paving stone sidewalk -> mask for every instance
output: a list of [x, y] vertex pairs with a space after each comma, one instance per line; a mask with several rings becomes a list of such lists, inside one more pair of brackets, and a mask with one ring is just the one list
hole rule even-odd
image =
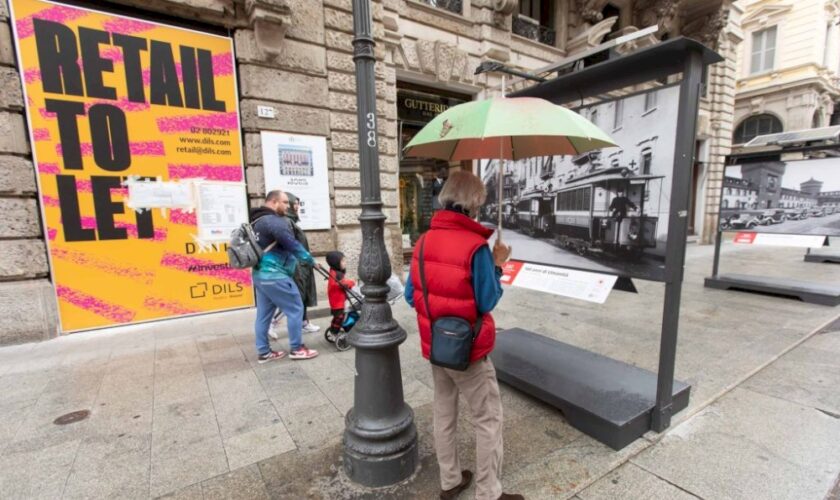
[[[400, 303], [393, 311], [409, 335], [401, 350], [405, 396], [415, 411], [420, 440], [421, 467], [413, 479], [396, 487], [370, 493], [349, 483], [340, 471], [342, 418], [353, 403], [353, 351], [337, 352], [316, 333], [306, 341], [323, 354], [312, 361], [256, 364], [250, 310], [68, 336], [48, 342], [0, 349], [0, 498], [366, 498], [436, 498], [437, 469], [431, 445], [431, 372], [420, 354], [412, 310]], [[503, 385], [502, 392], [505, 415], [505, 488], [535, 498], [619, 499], [657, 498], [826, 499], [840, 472], [840, 390], [840, 325], [837, 308], [809, 305], [781, 298], [704, 289], [701, 282], [711, 269], [711, 247], [690, 247], [687, 261], [676, 376], [692, 385], [691, 402], [665, 434], [649, 434], [617, 453], [569, 426], [558, 411]], [[603, 307], [510, 288], [496, 317], [500, 327], [518, 326], [653, 370], [657, 364], [663, 286], [655, 283], [637, 282], [640, 294], [614, 292]], [[725, 266], [743, 272], [785, 275], [825, 282], [840, 281], [840, 266], [802, 263], [802, 252], [784, 249], [742, 249], [725, 245]], [[464, 466], [472, 466], [474, 441], [466, 407], [462, 410], [460, 449]], [[66, 425], [53, 424], [56, 417], [78, 410], [90, 410], [89, 418]]]

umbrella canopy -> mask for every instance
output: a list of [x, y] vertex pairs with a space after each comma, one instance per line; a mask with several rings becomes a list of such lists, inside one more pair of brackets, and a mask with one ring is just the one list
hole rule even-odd
[[616, 145], [610, 137], [596, 126], [575, 112], [540, 98], [528, 97], [496, 98], [464, 103], [453, 107], [440, 114], [417, 133], [404, 150], [406, 156], [434, 158], [451, 161], [482, 159], [500, 159], [515, 160], [537, 156], [572, 155]]

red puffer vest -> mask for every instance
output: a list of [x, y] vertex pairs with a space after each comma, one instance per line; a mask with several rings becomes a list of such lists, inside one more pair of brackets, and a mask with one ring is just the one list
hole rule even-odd
[[[476, 251], [485, 244], [493, 232], [466, 216], [449, 210], [439, 210], [432, 218], [430, 230], [425, 233], [424, 264], [429, 303], [435, 319], [445, 316], [460, 317], [472, 323], [476, 321], [478, 314], [472, 283], [472, 259]], [[414, 291], [413, 295], [421, 340], [422, 354], [427, 360], [430, 355], [431, 330], [429, 316], [424, 302], [419, 270], [419, 252], [420, 246], [419, 241], [415, 248], [410, 270]], [[495, 324], [491, 314], [484, 314], [481, 329], [473, 345], [471, 361], [475, 361], [487, 355], [493, 350], [495, 341]]]

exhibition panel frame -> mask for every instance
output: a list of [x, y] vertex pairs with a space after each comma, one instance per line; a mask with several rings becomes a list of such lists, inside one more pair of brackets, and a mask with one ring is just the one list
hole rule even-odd
[[[814, 158], [783, 161], [782, 154], [789, 151], [782, 150], [773, 154], [732, 156], [727, 163], [721, 188], [720, 220], [717, 230], [712, 275], [705, 280], [705, 286], [710, 288], [761, 293], [798, 299], [804, 302], [830, 306], [840, 305], [840, 286], [828, 283], [818, 283], [782, 277], [720, 273], [721, 248], [725, 234], [736, 232], [735, 241], [758, 242], [760, 238], [772, 238], [766, 242], [784, 247], [787, 240], [793, 245], [799, 240], [813, 240], [813, 247], [827, 246], [830, 237], [840, 236], [840, 158], [829, 155], [825, 158]], [[840, 261], [840, 256], [834, 253], [812, 252], [809, 246], [804, 257], [805, 262], [831, 263]], [[822, 148], [822, 153], [832, 148]]]
[[608, 59], [512, 94], [516, 96], [542, 97], [555, 103], [575, 108], [581, 107], [583, 101], [633, 86], [672, 80], [677, 75], [683, 75], [675, 86], [680, 90], [676, 105], [675, 135], [669, 205], [667, 209], [667, 238], [664, 244], [664, 267], [661, 273], [651, 274], [577, 266], [567, 267], [618, 275], [626, 282], [633, 277], [663, 282], [665, 289], [658, 369], [656, 373], [518, 328], [499, 332], [493, 358], [500, 380], [560, 409], [572, 425], [615, 449], [626, 446], [650, 429], [660, 432], [670, 426], [672, 415], [688, 406], [690, 385], [674, 380], [674, 372], [688, 219], [689, 197], [698, 107], [706, 66], [723, 61], [721, 56], [696, 41], [680, 37], [620, 56], [612, 52]]

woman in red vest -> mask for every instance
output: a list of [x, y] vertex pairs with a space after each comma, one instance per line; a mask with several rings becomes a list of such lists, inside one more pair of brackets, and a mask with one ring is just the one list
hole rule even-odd
[[[523, 496], [502, 493], [500, 478], [503, 452], [501, 400], [494, 367], [487, 355], [493, 350], [495, 339], [495, 323], [490, 313], [502, 296], [501, 267], [510, 257], [510, 247], [497, 242], [492, 251], [486, 241], [494, 233], [473, 220], [486, 198], [486, 190], [480, 179], [469, 171], [455, 171], [449, 177], [438, 197], [443, 208], [434, 214], [429, 231], [424, 234], [424, 270], [429, 308], [435, 317], [456, 316], [475, 324], [481, 314], [482, 325], [473, 345], [470, 365], [465, 372], [432, 365], [434, 384], [434, 436], [437, 459], [440, 467], [441, 499], [454, 499], [469, 486], [473, 476], [471, 471], [461, 470], [457, 454], [457, 440], [458, 396], [463, 395], [470, 408], [476, 432], [476, 499], [515, 500]], [[419, 243], [415, 249], [405, 290], [406, 301], [416, 309], [423, 356], [429, 360], [431, 340], [431, 322], [425, 305], [419, 271]]]

